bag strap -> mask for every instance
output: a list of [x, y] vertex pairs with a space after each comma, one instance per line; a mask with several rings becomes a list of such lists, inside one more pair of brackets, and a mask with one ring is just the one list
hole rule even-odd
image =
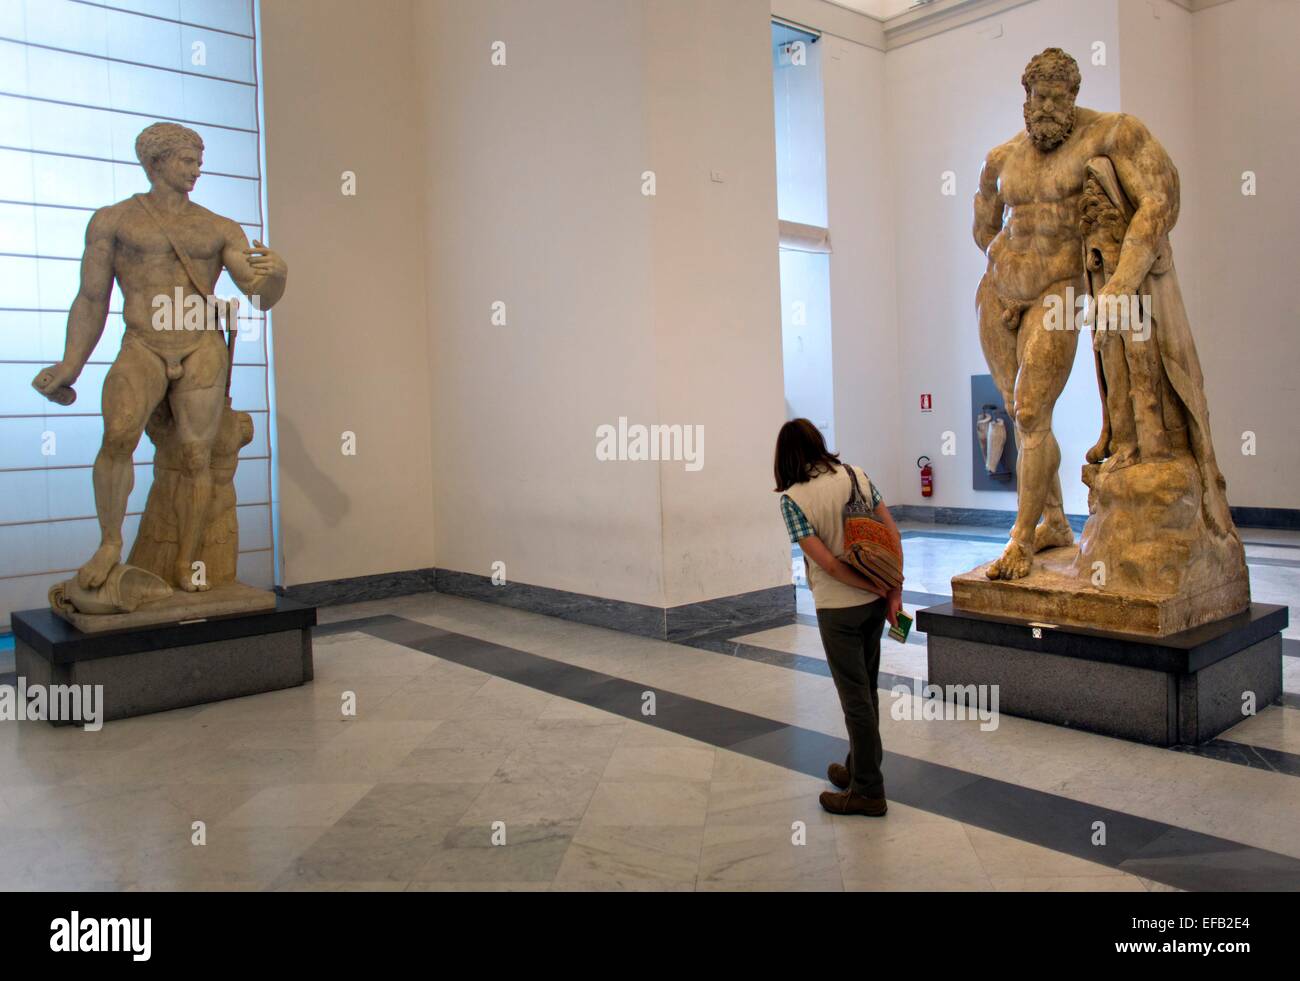
[[148, 202], [144, 194], [135, 194], [134, 198], [162, 232], [180, 261], [192, 283], [205, 299], [214, 295], [215, 284], [205, 286], [197, 272], [192, 260], [188, 254], [178, 242], [160, 216]]
[[865, 503], [865, 498], [860, 489], [853, 466], [849, 464], [843, 464], [850, 477], [852, 488], [848, 504], [860, 503]]

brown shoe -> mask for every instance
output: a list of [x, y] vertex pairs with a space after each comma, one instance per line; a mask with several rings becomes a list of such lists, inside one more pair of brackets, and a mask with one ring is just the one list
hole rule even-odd
[[833, 785], [841, 790], [847, 790], [851, 782], [851, 776], [847, 767], [843, 764], [837, 762], [833, 762], [828, 766], [827, 773], [827, 778]]
[[877, 817], [886, 815], [887, 809], [887, 802], [885, 798], [869, 798], [846, 791], [840, 792], [822, 792], [819, 799], [822, 807], [828, 812], [847, 815], [854, 814]]

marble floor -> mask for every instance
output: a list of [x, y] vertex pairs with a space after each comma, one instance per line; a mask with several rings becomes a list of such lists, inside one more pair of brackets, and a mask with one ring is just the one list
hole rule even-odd
[[[108, 724], [98, 734], [28, 722], [0, 724], [0, 889], [153, 890], [1215, 890], [1300, 889], [1300, 662], [1296, 626], [1287, 629], [1285, 699], [1195, 751], [1160, 749], [1009, 717], [987, 732], [978, 721], [927, 720], [889, 712], [882, 720], [889, 813], [884, 819], [830, 816], [816, 804], [827, 762], [845, 755], [844, 729], [805, 589], [799, 589], [800, 622], [671, 644], [435, 593], [323, 609], [315, 638], [316, 678], [300, 688]], [[910, 609], [944, 600], [950, 575], [996, 556], [1001, 540], [995, 529], [905, 524]], [[1300, 603], [1300, 534], [1246, 531], [1255, 596], [1261, 601]], [[924, 635], [902, 644], [884, 640], [881, 706], [903, 699], [891, 690], [925, 675]]]

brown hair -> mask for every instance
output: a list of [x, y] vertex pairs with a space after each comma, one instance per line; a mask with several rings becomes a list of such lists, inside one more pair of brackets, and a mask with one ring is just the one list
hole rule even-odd
[[774, 471], [777, 492], [783, 492], [793, 485], [806, 482], [821, 468], [834, 469], [835, 465], [842, 465], [838, 455], [827, 450], [822, 432], [807, 418], [798, 418], [785, 423], [779, 431], [775, 446]]

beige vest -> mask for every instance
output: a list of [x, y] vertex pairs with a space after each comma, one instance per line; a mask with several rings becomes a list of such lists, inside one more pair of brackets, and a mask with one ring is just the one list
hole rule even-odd
[[[785, 493], [798, 505], [818, 536], [833, 555], [838, 556], [843, 553], [843, 510], [851, 493], [851, 481], [844, 467], [836, 467], [834, 471], [824, 471], [805, 482], [791, 486]], [[879, 598], [876, 593], [855, 588], [833, 578], [818, 565], [805, 557], [806, 575], [817, 609], [834, 609], [858, 606], [874, 602]], [[861, 469], [855, 466], [860, 491], [869, 502], [872, 495], [870, 480]]]

